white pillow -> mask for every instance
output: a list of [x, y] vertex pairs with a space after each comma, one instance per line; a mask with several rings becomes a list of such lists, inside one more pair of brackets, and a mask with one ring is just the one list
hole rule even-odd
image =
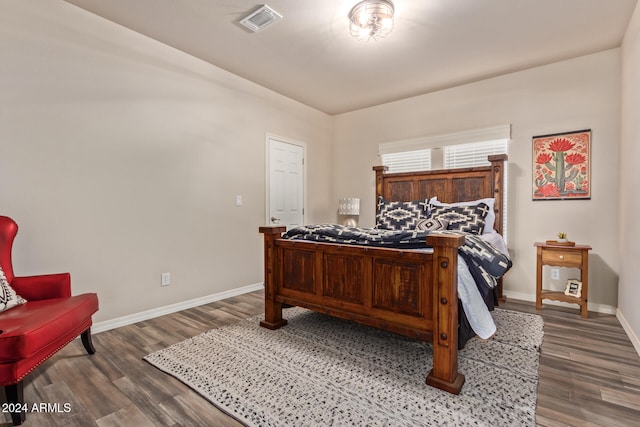
[[496, 218], [494, 210], [495, 198], [488, 198], [465, 202], [447, 203], [443, 203], [437, 200], [437, 197], [429, 199], [429, 204], [436, 206], [472, 206], [476, 205], [480, 203], [486, 203], [489, 207], [489, 211], [485, 219], [485, 225], [482, 234], [486, 234], [497, 233], [494, 229], [495, 220]]
[[0, 312], [4, 311], [21, 304], [25, 303], [27, 302], [23, 298], [16, 294], [15, 290], [10, 286], [3, 271], [0, 266]]

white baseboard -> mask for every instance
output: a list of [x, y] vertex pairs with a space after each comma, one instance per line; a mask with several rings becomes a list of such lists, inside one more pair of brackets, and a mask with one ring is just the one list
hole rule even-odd
[[640, 356], [640, 339], [633, 330], [631, 326], [626, 319], [620, 310], [618, 309], [616, 313], [616, 316], [630, 339], [636, 351]]
[[[588, 310], [591, 311], [606, 314], [610, 314], [615, 315], [617, 311], [617, 307], [612, 306], [604, 304], [598, 304], [590, 302], [588, 304]], [[521, 293], [517, 292], [513, 292], [505, 290], [504, 295], [509, 298], [526, 301], [535, 302], [536, 298], [535, 294]], [[579, 307], [575, 304], [566, 303], [558, 301], [548, 300], [544, 300], [544, 304], [554, 305], [559, 306], [579, 309]]]
[[180, 311], [186, 309], [225, 299], [254, 291], [263, 289], [263, 283], [259, 283], [218, 293], [153, 309], [109, 320], [96, 323], [91, 328], [93, 334], [95, 334], [131, 324]]

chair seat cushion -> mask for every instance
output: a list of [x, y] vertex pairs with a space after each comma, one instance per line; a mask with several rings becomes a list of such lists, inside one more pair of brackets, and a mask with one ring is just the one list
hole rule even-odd
[[98, 299], [96, 293], [88, 293], [66, 298], [58, 298], [29, 302], [0, 313], [0, 363], [4, 363], [28, 358], [58, 339], [67, 335], [70, 329], [88, 319], [98, 310]]

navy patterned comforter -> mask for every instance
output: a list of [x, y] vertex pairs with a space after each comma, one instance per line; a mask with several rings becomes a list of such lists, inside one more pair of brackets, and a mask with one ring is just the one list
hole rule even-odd
[[322, 242], [355, 245], [413, 249], [426, 247], [426, 236], [430, 233], [426, 231], [407, 230], [399, 231], [371, 228], [365, 228], [351, 227], [335, 224], [319, 224], [315, 225], [300, 226], [292, 229], [285, 233], [283, 237], [287, 239], [308, 240]]
[[[409, 249], [424, 248], [428, 247], [425, 240], [430, 231], [404, 230], [400, 231], [351, 227], [334, 224], [319, 224], [296, 227], [286, 232], [282, 238], [294, 240], [305, 240], [329, 243]], [[482, 294], [485, 295], [496, 286], [498, 278], [502, 277], [512, 266], [510, 258], [477, 235], [469, 233], [463, 233], [465, 237], [465, 244], [459, 248], [459, 253], [465, 260]], [[442, 231], [433, 231], [430, 233], [453, 233], [460, 234], [460, 232]]]

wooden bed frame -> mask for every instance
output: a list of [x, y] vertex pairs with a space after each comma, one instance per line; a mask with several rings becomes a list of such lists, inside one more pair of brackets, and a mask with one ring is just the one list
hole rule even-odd
[[[270, 226], [258, 229], [264, 236], [264, 253], [265, 319], [259, 324], [270, 329], [276, 329], [288, 324], [282, 316], [282, 304], [298, 306], [433, 343], [433, 367], [426, 379], [427, 384], [455, 394], [459, 393], [464, 382], [464, 375], [458, 372], [458, 341], [457, 248], [464, 244], [464, 235], [428, 235], [426, 243], [434, 249], [433, 253], [410, 250], [366, 247], [281, 239], [286, 227]], [[386, 167], [376, 165], [376, 199], [381, 196], [390, 201], [421, 200], [436, 196], [443, 202], [468, 201], [491, 197], [495, 198], [496, 230], [502, 234], [502, 216], [505, 155], [488, 156], [492, 166], [411, 173], [385, 173]]]

